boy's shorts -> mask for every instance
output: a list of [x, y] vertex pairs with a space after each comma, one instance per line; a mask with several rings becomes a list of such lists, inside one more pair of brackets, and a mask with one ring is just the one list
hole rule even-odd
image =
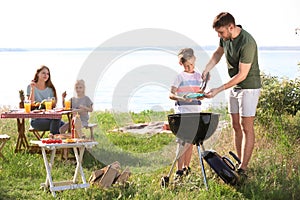
[[234, 88], [230, 90], [229, 95], [228, 112], [231, 114], [239, 113], [241, 117], [251, 117], [255, 116], [257, 106], [260, 94], [260, 89], [236, 89]]

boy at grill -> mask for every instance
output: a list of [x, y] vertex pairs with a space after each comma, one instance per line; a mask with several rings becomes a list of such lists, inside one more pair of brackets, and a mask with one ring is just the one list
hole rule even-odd
[[[201, 111], [200, 104], [201, 106], [201, 101], [199, 101], [205, 97], [203, 97], [196, 99], [191, 99], [184, 97], [189, 93], [203, 93], [203, 91], [200, 91], [200, 86], [203, 82], [202, 77], [200, 73], [195, 71], [195, 63], [196, 59], [193, 49], [189, 48], [184, 48], [179, 51], [178, 55], [179, 63], [185, 69], [181, 73], [177, 75], [171, 87], [171, 91], [169, 97], [170, 99], [175, 100], [175, 113], [198, 113]], [[189, 167], [191, 159], [193, 145], [185, 142], [178, 138], [175, 140], [178, 144], [177, 151], [183, 144], [183, 153], [179, 157], [177, 163], [177, 170], [175, 176], [175, 180], [179, 179], [184, 175], [188, 175], [190, 172], [190, 167]]]

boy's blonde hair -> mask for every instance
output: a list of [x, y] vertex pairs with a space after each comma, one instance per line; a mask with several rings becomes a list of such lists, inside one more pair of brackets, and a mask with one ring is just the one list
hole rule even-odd
[[76, 86], [81, 85], [82, 85], [84, 89], [84, 94], [85, 92], [85, 81], [82, 79], [78, 80], [77, 80], [75, 84], [75, 88], [76, 90]]
[[195, 57], [194, 54], [194, 52], [192, 48], [184, 48], [180, 50], [178, 54], [178, 56], [180, 63], [184, 64], [182, 63], [184, 63], [188, 60]]

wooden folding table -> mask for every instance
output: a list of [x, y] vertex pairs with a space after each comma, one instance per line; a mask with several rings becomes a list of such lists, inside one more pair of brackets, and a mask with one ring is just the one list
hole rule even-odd
[[[42, 150], [42, 153], [45, 166], [47, 175], [45, 183], [43, 183], [40, 185], [46, 189], [48, 188], [53, 193], [51, 194], [55, 197], [56, 196], [55, 192], [57, 191], [82, 188], [87, 188], [90, 186], [86, 181], [82, 167], [82, 160], [84, 152], [86, 148], [91, 148], [99, 143], [93, 141], [91, 142], [80, 142], [72, 143], [50, 144], [45, 144], [41, 142], [43, 141], [30, 141], [30, 143], [38, 145]], [[53, 180], [51, 172], [54, 166], [54, 160], [56, 152], [56, 150], [61, 148], [72, 148], [74, 152], [76, 160], [76, 166], [74, 175], [72, 180], [63, 181], [57, 182], [53, 182]], [[46, 150], [50, 150], [51, 151], [50, 162], [47, 157]], [[82, 183], [77, 182], [78, 175], [80, 172]]]

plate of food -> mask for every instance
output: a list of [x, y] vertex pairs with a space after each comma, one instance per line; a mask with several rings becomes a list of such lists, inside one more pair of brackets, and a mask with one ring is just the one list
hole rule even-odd
[[77, 141], [78, 140], [73, 138], [69, 138], [64, 140], [63, 139], [63, 143], [76, 143]]
[[41, 140], [43, 144], [60, 144], [63, 142], [61, 141], [63, 140], [59, 139], [45, 138]]
[[190, 93], [184, 96], [184, 97], [188, 99], [195, 99], [203, 97], [205, 97], [205, 94], [203, 93]]
[[77, 139], [77, 142], [81, 142], [82, 143], [87, 142], [91, 142], [91, 140], [89, 139]]
[[54, 138], [58, 139], [56, 138], [63, 139], [71, 139], [72, 135], [71, 137], [71, 134], [66, 134], [68, 133], [64, 134], [56, 134], [55, 133]]
[[33, 110], [30, 112], [35, 113], [39, 113], [44, 111], [42, 110]]
[[53, 108], [53, 111], [58, 112], [64, 111], [63, 110], [63, 108]]

